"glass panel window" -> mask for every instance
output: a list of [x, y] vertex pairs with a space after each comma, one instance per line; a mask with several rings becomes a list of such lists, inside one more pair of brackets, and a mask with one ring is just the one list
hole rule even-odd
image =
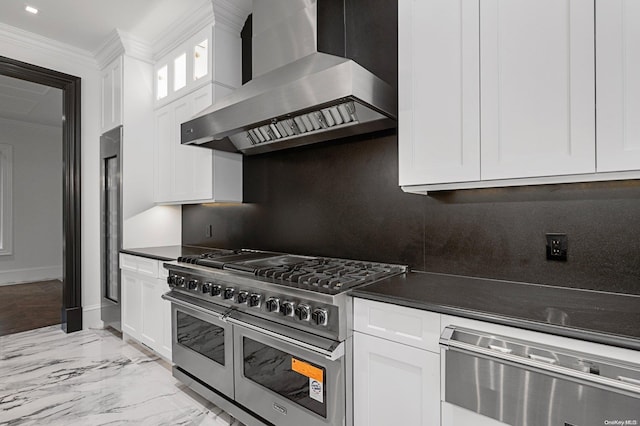
[[166, 97], [168, 93], [168, 67], [169, 66], [165, 65], [157, 71], [157, 98], [158, 100], [162, 99]]
[[177, 57], [174, 61], [174, 91], [177, 91], [182, 88], [186, 86], [186, 53], [184, 53]]
[[206, 39], [194, 47], [194, 80], [197, 80], [207, 75], [208, 71], [208, 40]]

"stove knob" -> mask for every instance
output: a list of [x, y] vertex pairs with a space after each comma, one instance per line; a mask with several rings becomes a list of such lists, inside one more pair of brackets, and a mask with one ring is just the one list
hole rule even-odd
[[328, 314], [326, 310], [320, 308], [316, 308], [313, 312], [311, 316], [312, 321], [317, 325], [321, 325], [323, 326], [327, 325], [328, 319]]
[[211, 286], [211, 290], [210, 292], [211, 296], [217, 296], [221, 295], [222, 289], [220, 285], [213, 285]]
[[167, 284], [171, 285], [175, 285], [176, 283], [177, 276], [175, 275], [168, 275], [167, 278]]
[[191, 280], [189, 280], [187, 284], [187, 288], [190, 290], [196, 290], [198, 286], [198, 281], [193, 279]]
[[280, 311], [283, 315], [288, 316], [293, 316], [294, 312], [294, 305], [292, 302], [286, 301], [282, 303], [280, 307]]
[[259, 307], [260, 305], [260, 301], [261, 297], [260, 294], [254, 293], [252, 293], [249, 297], [248, 302], [248, 306], [251, 307]]
[[295, 315], [298, 320], [303, 321], [309, 321], [310, 317], [310, 308], [308, 305], [302, 304], [295, 308]]
[[183, 277], [176, 277], [176, 286], [181, 287], [185, 287], [185, 278]]
[[266, 308], [268, 312], [275, 312], [279, 311], [279, 300], [278, 298], [270, 297], [266, 302]]
[[235, 291], [234, 288], [230, 287], [226, 287], [224, 291], [223, 296], [224, 299], [232, 299], [234, 296]]
[[211, 292], [211, 285], [213, 285], [209, 282], [202, 284], [201, 289], [201, 291], [203, 294], [207, 294]]
[[244, 291], [240, 291], [238, 294], [237, 299], [237, 303], [247, 303], [248, 297], [248, 292]]

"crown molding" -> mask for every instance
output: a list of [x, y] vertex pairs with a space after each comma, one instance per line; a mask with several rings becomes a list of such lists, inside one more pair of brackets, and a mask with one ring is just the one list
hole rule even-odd
[[124, 47], [122, 43], [117, 29], [114, 29], [102, 45], [96, 50], [94, 55], [100, 69], [104, 68], [119, 56], [124, 54]]
[[94, 55], [101, 70], [118, 57], [124, 54], [149, 63], [153, 63], [153, 58], [151, 45], [145, 41], [119, 29], [114, 29], [102, 45], [96, 51]]
[[223, 29], [239, 35], [243, 27], [248, 16], [252, 11], [252, 0], [211, 0], [212, 2], [215, 24], [216, 26], [220, 25]]
[[124, 48], [125, 54], [149, 63], [153, 63], [152, 49], [151, 44], [144, 40], [129, 33], [119, 30], [118, 31]]
[[213, 15], [212, 0], [202, 0], [199, 5], [178, 19], [157, 39], [153, 42], [153, 60], [157, 61], [169, 53], [205, 27], [214, 23]]
[[59, 60], [66, 60], [85, 67], [97, 68], [97, 64], [93, 54], [90, 52], [40, 35], [17, 28], [0, 22], [0, 45], [13, 45], [23, 49], [28, 49], [34, 51], [37, 55], [41, 55], [47, 57], [54, 57]]
[[153, 59], [156, 61], [168, 54], [208, 25], [215, 25], [222, 29], [233, 33], [239, 35], [249, 14], [251, 13], [252, 7], [252, 0], [202, 0], [198, 6], [172, 24], [171, 28], [153, 43], [154, 48], [153, 53]]

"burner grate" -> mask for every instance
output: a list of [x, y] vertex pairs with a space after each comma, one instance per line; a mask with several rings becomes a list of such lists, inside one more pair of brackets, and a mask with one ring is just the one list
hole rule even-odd
[[257, 269], [255, 275], [280, 281], [284, 281], [301, 288], [314, 289], [318, 291], [342, 291], [351, 287], [373, 281], [402, 272], [401, 267], [397, 266], [337, 259], [318, 258], [304, 261], [294, 265], [278, 265]]

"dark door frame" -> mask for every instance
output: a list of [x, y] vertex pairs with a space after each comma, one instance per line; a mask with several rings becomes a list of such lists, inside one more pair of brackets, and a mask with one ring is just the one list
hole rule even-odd
[[63, 245], [63, 303], [61, 315], [61, 327], [67, 333], [82, 330], [81, 281], [81, 148], [81, 78], [0, 56], [0, 74], [60, 89], [63, 91]]

